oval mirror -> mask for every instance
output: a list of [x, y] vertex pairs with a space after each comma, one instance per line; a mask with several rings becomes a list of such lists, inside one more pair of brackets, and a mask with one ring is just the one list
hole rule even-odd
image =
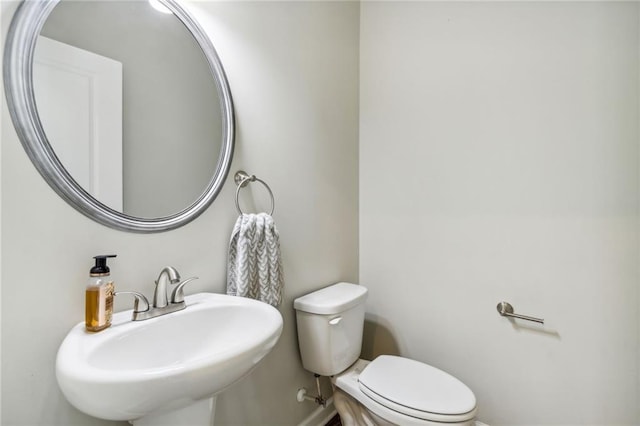
[[98, 0], [84, 1], [23, 1], [14, 17], [7, 38], [4, 60], [5, 91], [11, 116], [24, 149], [42, 176], [57, 193], [79, 211], [98, 222], [116, 229], [137, 232], [159, 232], [182, 226], [199, 216], [216, 198], [228, 174], [234, 148], [234, 120], [231, 94], [222, 65], [211, 42], [194, 18], [174, 0], [124, 1]]

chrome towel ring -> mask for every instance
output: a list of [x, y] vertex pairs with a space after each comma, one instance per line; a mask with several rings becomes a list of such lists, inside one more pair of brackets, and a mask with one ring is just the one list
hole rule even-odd
[[239, 194], [241, 189], [249, 183], [257, 181], [261, 183], [267, 190], [270, 196], [271, 202], [271, 210], [269, 216], [273, 214], [275, 207], [274, 195], [267, 183], [253, 175], [248, 175], [245, 171], [240, 170], [235, 173], [234, 178], [234, 182], [236, 183], [237, 187], [235, 198], [235, 202], [237, 210], [240, 214], [244, 214], [241, 209], [239, 203]]

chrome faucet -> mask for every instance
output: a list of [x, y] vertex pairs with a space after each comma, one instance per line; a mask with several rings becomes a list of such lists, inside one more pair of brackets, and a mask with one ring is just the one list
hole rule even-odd
[[153, 308], [165, 308], [168, 304], [167, 294], [168, 284], [177, 284], [180, 280], [180, 275], [175, 268], [170, 266], [165, 266], [162, 270], [159, 275], [157, 280], [155, 282], [156, 285], [153, 300]]
[[[184, 286], [199, 277], [192, 277], [180, 282], [180, 275], [176, 269], [170, 266], [163, 268], [155, 282], [155, 288], [153, 300], [151, 307], [147, 299], [142, 293], [130, 291], [116, 292], [115, 295], [126, 294], [132, 294], [135, 298], [132, 320], [137, 321], [144, 320], [167, 314], [187, 308], [184, 299]], [[168, 300], [168, 288], [170, 284], [177, 284], [172, 293], [170, 302]]]

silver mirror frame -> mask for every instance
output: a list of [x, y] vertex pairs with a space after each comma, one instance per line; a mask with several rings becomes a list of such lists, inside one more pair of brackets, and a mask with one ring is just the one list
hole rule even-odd
[[158, 0], [169, 8], [191, 33], [205, 55], [220, 96], [222, 116], [222, 145], [215, 172], [203, 194], [191, 206], [173, 215], [154, 219], [134, 217], [114, 210], [95, 199], [75, 181], [60, 162], [46, 136], [36, 108], [32, 76], [33, 60], [37, 38], [47, 17], [60, 0], [24, 0], [16, 11], [9, 29], [5, 46], [3, 73], [6, 97], [11, 117], [20, 140], [27, 154], [38, 171], [53, 190], [78, 211], [97, 222], [112, 228], [129, 232], [150, 233], [170, 230], [184, 225], [195, 219], [207, 209], [220, 192], [229, 172], [234, 148], [235, 121], [231, 93], [223, 67], [209, 38], [193, 17], [174, 0]]

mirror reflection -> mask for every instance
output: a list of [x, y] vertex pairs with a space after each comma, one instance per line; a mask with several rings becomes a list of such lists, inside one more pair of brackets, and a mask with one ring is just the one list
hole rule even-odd
[[171, 215], [186, 208], [202, 195], [214, 175], [223, 139], [220, 96], [203, 52], [184, 25], [172, 14], [160, 13], [145, 1], [80, 1], [64, 0], [57, 5], [47, 19], [38, 39], [34, 60], [34, 89], [37, 108], [46, 134], [60, 161], [78, 183], [103, 204], [128, 215], [144, 218], [156, 218]]

